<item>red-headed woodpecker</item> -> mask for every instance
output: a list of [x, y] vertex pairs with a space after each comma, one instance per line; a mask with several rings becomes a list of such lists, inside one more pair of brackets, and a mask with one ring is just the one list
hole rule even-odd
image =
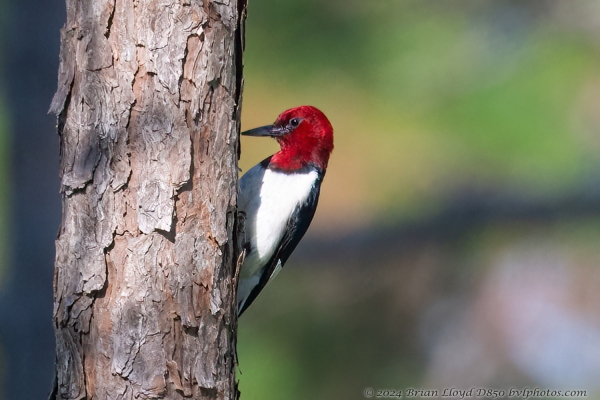
[[238, 200], [238, 209], [246, 215], [245, 229], [246, 233], [246, 257], [241, 268], [237, 296], [238, 312], [240, 316], [250, 305], [266, 285], [282, 268], [310, 225], [316, 210], [321, 185], [333, 147], [333, 129], [327, 117], [317, 108], [310, 106], [301, 106], [282, 112], [273, 125], [257, 128], [241, 133], [248, 136], [269, 136], [275, 138], [281, 147], [280, 151], [250, 169], [240, 180], [240, 190]]

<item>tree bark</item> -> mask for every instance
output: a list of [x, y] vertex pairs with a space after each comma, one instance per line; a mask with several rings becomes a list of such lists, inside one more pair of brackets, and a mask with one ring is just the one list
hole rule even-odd
[[235, 378], [235, 335], [237, 323], [235, 303], [235, 266], [239, 247], [235, 241], [238, 138], [241, 105], [243, 28], [246, 0], [67, 0], [67, 22], [62, 30], [58, 89], [50, 110], [58, 115], [58, 131], [61, 143], [61, 191], [63, 199], [63, 218], [56, 244], [54, 317], [57, 346], [55, 384], [51, 399], [114, 399], [157, 398], [236, 399], [238, 395]]

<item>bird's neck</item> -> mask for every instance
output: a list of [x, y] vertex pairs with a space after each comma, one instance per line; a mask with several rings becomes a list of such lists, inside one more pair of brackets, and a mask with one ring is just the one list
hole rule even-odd
[[295, 144], [281, 143], [281, 150], [273, 155], [270, 162], [270, 167], [287, 172], [299, 172], [307, 168], [313, 168], [323, 172], [326, 170], [330, 152], [321, 146], [317, 145]]

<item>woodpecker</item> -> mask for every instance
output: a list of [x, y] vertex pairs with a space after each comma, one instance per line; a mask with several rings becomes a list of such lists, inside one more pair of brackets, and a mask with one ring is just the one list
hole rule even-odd
[[245, 214], [246, 256], [240, 271], [237, 296], [238, 315], [242, 314], [251, 304], [269, 281], [274, 278], [284, 265], [308, 229], [316, 210], [320, 189], [333, 147], [333, 128], [326, 116], [317, 108], [310, 106], [301, 106], [285, 111], [279, 115], [274, 124], [253, 129], [242, 133], [242, 135], [275, 138], [280, 146], [280, 151], [267, 158], [246, 172], [240, 180], [240, 189], [238, 199], [238, 209]]

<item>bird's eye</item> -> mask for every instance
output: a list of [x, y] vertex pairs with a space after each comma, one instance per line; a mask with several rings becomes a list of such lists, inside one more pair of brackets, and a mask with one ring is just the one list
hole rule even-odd
[[289, 123], [292, 128], [297, 128], [300, 123], [300, 119], [298, 118], [292, 118], [289, 122]]

